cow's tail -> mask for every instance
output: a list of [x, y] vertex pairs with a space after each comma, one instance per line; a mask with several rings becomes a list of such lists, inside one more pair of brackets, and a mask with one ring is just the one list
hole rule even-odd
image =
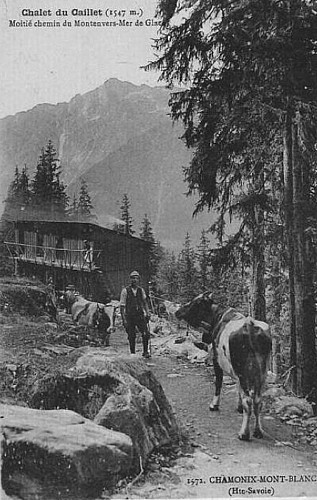
[[249, 374], [248, 378], [249, 382], [248, 392], [250, 396], [253, 399], [260, 395], [266, 376], [268, 365], [268, 361], [271, 348], [270, 342], [261, 328], [255, 325], [253, 318], [247, 316], [246, 320], [246, 324], [249, 353], [247, 365]]

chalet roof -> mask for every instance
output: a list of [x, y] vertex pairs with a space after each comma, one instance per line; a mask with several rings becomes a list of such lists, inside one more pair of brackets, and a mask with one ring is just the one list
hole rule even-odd
[[125, 226], [125, 221], [108, 214], [99, 214], [96, 219], [95, 223], [102, 227], [106, 228], [111, 229], [116, 225], [121, 226]]

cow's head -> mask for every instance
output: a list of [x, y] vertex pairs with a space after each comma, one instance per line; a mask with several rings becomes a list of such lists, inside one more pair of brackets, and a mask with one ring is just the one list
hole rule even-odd
[[63, 298], [65, 303], [69, 308], [77, 301], [80, 296], [79, 293], [73, 290], [67, 290], [64, 294]]
[[218, 305], [214, 303], [211, 292], [206, 292], [199, 295], [189, 302], [185, 304], [178, 309], [175, 314], [177, 319], [181, 320], [185, 320], [188, 324], [195, 328], [201, 327], [207, 330], [211, 330], [214, 328], [216, 320], [216, 313], [218, 309]]
[[115, 307], [111, 307], [112, 311], [106, 306], [101, 306], [97, 303], [96, 310], [93, 317], [93, 323], [97, 328], [99, 332], [111, 334], [115, 331], [115, 318], [116, 316], [115, 311]]
[[117, 309], [121, 308], [119, 307], [121, 306], [114, 305], [111, 301], [105, 304], [105, 310], [109, 317], [111, 322], [111, 324], [108, 330], [108, 333], [113, 333], [116, 329], [115, 325], [117, 314]]
[[96, 309], [93, 315], [93, 325], [96, 327], [99, 332], [107, 332], [107, 331], [110, 326], [110, 319], [108, 315], [107, 315], [103, 306], [99, 306], [98, 302], [96, 308]]

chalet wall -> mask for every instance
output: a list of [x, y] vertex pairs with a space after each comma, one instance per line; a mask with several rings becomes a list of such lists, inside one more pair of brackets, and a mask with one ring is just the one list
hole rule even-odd
[[[8, 244], [11, 253], [16, 262], [18, 272], [24, 274], [31, 274], [45, 281], [52, 275], [57, 289], [65, 289], [66, 285], [70, 283], [74, 284], [79, 291], [85, 295], [100, 301], [104, 301], [106, 297], [119, 298], [121, 289], [129, 280], [129, 275], [132, 270], [138, 270], [142, 277], [143, 286], [147, 287], [149, 276], [148, 260], [150, 247], [148, 242], [112, 231], [93, 224], [73, 222], [31, 221], [17, 221], [14, 236], [15, 241]], [[85, 245], [85, 239], [89, 242], [90, 248], [89, 253]]]

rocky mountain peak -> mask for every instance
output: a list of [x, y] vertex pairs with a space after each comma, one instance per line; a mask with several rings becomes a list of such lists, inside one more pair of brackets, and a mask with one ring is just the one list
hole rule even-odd
[[4, 200], [9, 184], [13, 178], [16, 165], [22, 168], [26, 164], [31, 177], [35, 169], [42, 147], [52, 140], [61, 162], [64, 180], [68, 186], [70, 196], [77, 192], [81, 177], [86, 179], [97, 214], [118, 217], [123, 194], [127, 193], [131, 202], [131, 212], [137, 233], [145, 212], [150, 217], [157, 238], [171, 248], [180, 247], [186, 232], [191, 232], [194, 238], [198, 238], [202, 228], [210, 225], [209, 215], [205, 215], [193, 220], [192, 215], [195, 200], [184, 195], [187, 188], [183, 181], [183, 168], [190, 161], [190, 154], [179, 138], [182, 134], [181, 126], [172, 124], [168, 111], [169, 90], [159, 87], [140, 86], [112, 78], [92, 91], [74, 96], [68, 103], [53, 104], [40, 104], [31, 110], [4, 118], [0, 122], [0, 197]]

